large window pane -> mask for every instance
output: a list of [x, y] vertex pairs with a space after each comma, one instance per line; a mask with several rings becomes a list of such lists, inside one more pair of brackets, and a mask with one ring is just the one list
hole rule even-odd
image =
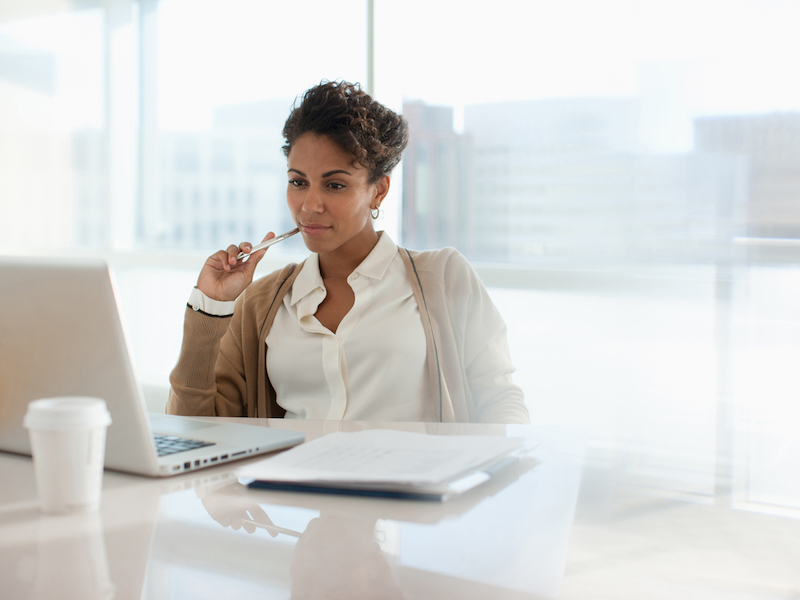
[[455, 245], [474, 259], [565, 266], [652, 262], [707, 263], [723, 259], [795, 260], [798, 246], [788, 240], [800, 235], [800, 92], [790, 81], [800, 44], [793, 30], [800, 19], [800, 5], [762, 0], [669, 2], [633, 0], [545, 2], [504, 0], [472, 9], [450, 0], [410, 0], [399, 13], [391, 2], [377, 3], [376, 44], [376, 89], [379, 96], [393, 98], [411, 118], [414, 136], [404, 171], [404, 236], [412, 247]]
[[[778, 424], [789, 432], [798, 419], [793, 403], [800, 389], [793, 365], [800, 363], [800, 284], [800, 90], [792, 78], [800, 51], [800, 4], [776, 0], [497, 1], [481, 6], [447, 0], [375, 0], [375, 96], [409, 117], [413, 137], [378, 226], [412, 249], [455, 245], [472, 259], [509, 325], [509, 342], [535, 422], [583, 424], [596, 436], [663, 449], [665, 463], [628, 465], [641, 473], [674, 468], [687, 456], [703, 456], [694, 480], [675, 483], [677, 489], [703, 497], [714, 493], [714, 477], [735, 448], [747, 445], [752, 470], [740, 478], [747, 501], [797, 507], [797, 489], [774, 477], [774, 464], [793, 465], [797, 457], [785, 451], [785, 436], [741, 435], [754, 422], [761, 433]], [[295, 95], [324, 78], [367, 82], [367, 1], [277, 3], [252, 0], [83, 0], [71, 3], [19, 2], [0, 4], [0, 253], [60, 252], [65, 248], [103, 252], [112, 261], [139, 371], [146, 383], [162, 386], [178, 352], [184, 304], [204, 258], [217, 248], [289, 227], [281, 128]], [[305, 249], [297, 238], [274, 248], [258, 268], [262, 274]]]
[[[144, 16], [143, 56], [145, 60], [145, 95], [155, 99], [155, 115], [143, 114], [143, 184], [138, 241], [146, 247], [201, 248], [208, 252], [244, 240], [259, 241], [270, 229], [278, 233], [293, 227], [285, 201], [286, 160], [282, 152], [282, 127], [297, 94], [326, 78], [363, 81], [366, 67], [366, 6], [363, 1], [278, 3], [249, 0], [226, 1], [164, 0]], [[275, 248], [275, 252], [290, 251], [301, 242], [295, 239]]]
[[[108, 224], [107, 179], [105, 175], [105, 149], [106, 135], [104, 50], [105, 46], [103, 13], [99, 8], [72, 12], [49, 12], [43, 7], [19, 5], [16, 10], [0, 7], [0, 252], [21, 252], [102, 243], [101, 237]], [[91, 164], [93, 177], [84, 177]]]
[[398, 12], [394, 3], [376, 0], [376, 93], [407, 114], [413, 129], [403, 173], [403, 240], [411, 248], [456, 246], [476, 263], [509, 325], [509, 344], [535, 421], [581, 424], [598, 436], [661, 451], [664, 461], [627, 464], [624, 471], [641, 474], [678, 472], [694, 456], [694, 476], [673, 487], [703, 501], [724, 487], [731, 452], [745, 450], [752, 459], [749, 472], [740, 474], [748, 501], [797, 507], [797, 489], [776, 477], [798, 461], [787, 449], [785, 431], [798, 425], [793, 399], [800, 389], [794, 366], [800, 359], [800, 308], [795, 300], [800, 258], [800, 88], [791, 80], [800, 51], [800, 4], [769, 0], [720, 1], [574, 0], [559, 2], [501, 0], [477, 7], [449, 0], [408, 0]]

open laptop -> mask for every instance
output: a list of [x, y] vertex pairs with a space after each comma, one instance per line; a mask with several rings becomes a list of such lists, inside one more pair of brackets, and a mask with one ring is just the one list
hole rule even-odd
[[225, 423], [202, 419], [148, 413], [140, 386], [135, 375], [118, 308], [111, 274], [106, 263], [99, 260], [28, 259], [0, 257], [0, 450], [30, 455], [28, 433], [22, 423], [29, 402], [39, 398], [59, 396], [94, 396], [105, 400], [113, 420], [107, 432], [105, 466], [109, 469], [150, 476], [166, 476], [289, 447], [304, 441], [303, 433], [252, 425]]

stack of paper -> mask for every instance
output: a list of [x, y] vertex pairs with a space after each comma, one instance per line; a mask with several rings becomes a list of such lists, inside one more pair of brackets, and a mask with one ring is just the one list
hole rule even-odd
[[376, 429], [357, 432], [337, 432], [293, 448], [280, 454], [242, 467], [237, 474], [252, 481], [249, 486], [260, 488], [408, 498], [443, 500], [472, 488], [490, 479], [497, 470], [514, 462], [530, 449], [524, 439], [485, 435], [449, 436]]

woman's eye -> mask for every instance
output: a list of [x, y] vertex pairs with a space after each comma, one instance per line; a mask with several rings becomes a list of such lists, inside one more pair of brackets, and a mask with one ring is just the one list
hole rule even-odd
[[299, 187], [303, 185], [305, 183], [301, 180], [296, 179], [292, 179], [290, 180], [289, 181], [289, 185], [292, 187]]
[[345, 185], [340, 183], [335, 182], [331, 182], [327, 185], [333, 189], [342, 189], [346, 186]]

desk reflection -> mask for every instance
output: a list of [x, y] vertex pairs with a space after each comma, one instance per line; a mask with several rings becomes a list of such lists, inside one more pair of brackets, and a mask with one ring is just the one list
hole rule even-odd
[[[463, 496], [441, 503], [248, 489], [239, 479], [233, 464], [173, 478], [154, 480], [107, 472], [100, 513], [54, 517], [41, 515], [36, 502], [31, 460], [24, 457], [0, 457], [0, 473], [14, 486], [0, 486], [0, 597], [138, 600], [197, 600], [233, 597], [254, 600], [298, 598], [409, 598], [510, 599], [557, 598], [561, 586], [583, 459], [583, 446], [559, 430], [550, 434], [524, 426], [518, 431], [540, 443], [529, 463], [524, 461]], [[443, 427], [439, 434], [459, 434]]]
[[[29, 598], [33, 600], [51, 600], [55, 598], [67, 600], [109, 600], [115, 597], [115, 588], [111, 579], [102, 523], [99, 512], [66, 516], [41, 516], [33, 525], [33, 537], [36, 541], [36, 545], [23, 550], [18, 557], [16, 585], [13, 580], [4, 580], [5, 593], [11, 593], [10, 597]], [[19, 589], [13, 592], [17, 584]]]
[[394, 600], [403, 598], [402, 591], [396, 582], [390, 560], [381, 549], [379, 542], [383, 532], [378, 529], [377, 516], [360, 517], [322, 512], [308, 523], [302, 532], [276, 525], [261, 506], [255, 502], [231, 507], [231, 496], [247, 497], [247, 488], [241, 483], [227, 484], [223, 489], [200, 496], [202, 504], [214, 521], [225, 527], [250, 533], [263, 528], [270, 536], [284, 535], [296, 539], [290, 566], [291, 586], [291, 599], [316, 600], [337, 598]]
[[378, 543], [377, 518], [362, 519], [324, 513], [311, 521], [296, 543], [291, 566], [292, 598], [299, 600], [317, 600], [339, 598], [351, 598], [357, 600], [379, 599], [384, 600], [403, 599], [403, 594], [395, 578], [394, 571], [387, 556], [382, 552]]
[[[469, 598], [505, 598], [558, 597], [580, 476], [581, 461], [545, 449], [478, 489], [454, 500], [438, 503], [249, 489], [240, 481], [224, 481], [162, 496], [149, 566], [146, 598], [191, 598], [202, 590], [203, 597], [213, 597], [232, 587], [247, 592], [247, 598], [338, 599]], [[169, 581], [172, 591], [165, 595], [159, 588], [159, 581]]]
[[[329, 598], [357, 598], [361, 590], [384, 586], [372, 598], [491, 600], [582, 600], [595, 597], [635, 600], [654, 596], [696, 600], [800, 597], [800, 521], [797, 509], [742, 496], [738, 478], [748, 474], [752, 453], [707, 480], [704, 455], [680, 454], [680, 444], [666, 453], [644, 452], [640, 447], [591, 443], [585, 448], [561, 428], [530, 428], [530, 435], [543, 441], [535, 453], [542, 463], [443, 504], [340, 497], [247, 489], [238, 479], [234, 464], [160, 481], [107, 472], [100, 514], [44, 517], [39, 510], [31, 461], [28, 457], [0, 456], [0, 599], [112, 597], [116, 600], [165, 600]], [[775, 476], [795, 481], [793, 439], [788, 433], [777, 439], [785, 453], [772, 463]], [[752, 440], [761, 441], [768, 433], [760, 430]]]

